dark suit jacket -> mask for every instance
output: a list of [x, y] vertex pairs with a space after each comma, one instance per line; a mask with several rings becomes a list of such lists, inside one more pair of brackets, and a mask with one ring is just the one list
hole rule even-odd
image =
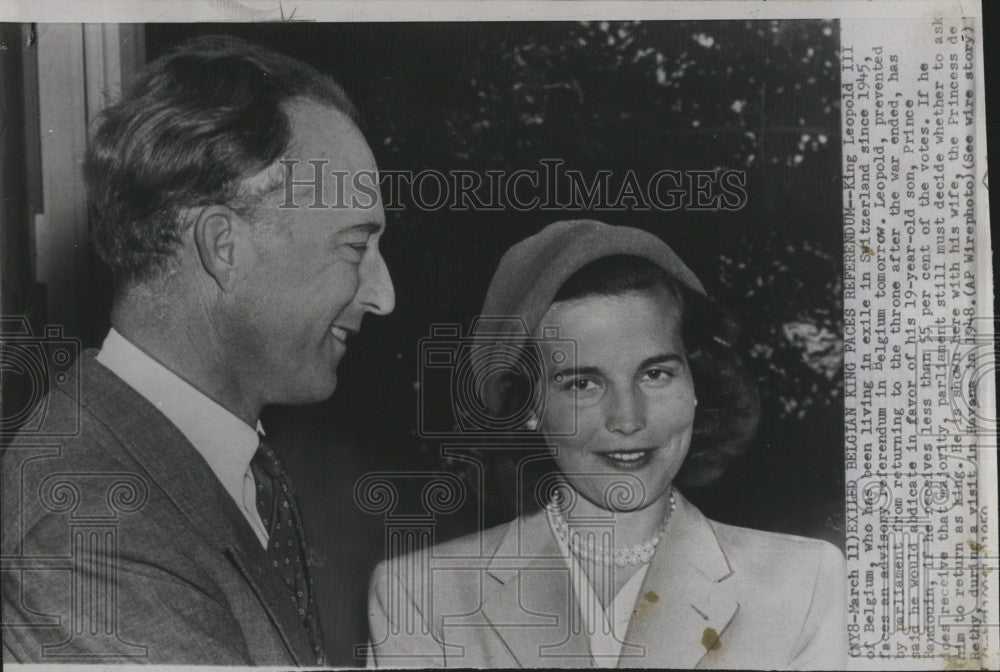
[[[729, 526], [709, 520], [678, 494], [677, 508], [648, 568], [622, 647], [621, 667], [789, 669], [843, 669], [846, 659], [845, 573], [842, 553], [826, 542]], [[405, 555], [378, 565], [372, 579], [369, 610], [375, 664], [380, 666], [541, 667], [591, 667], [589, 639], [580, 627], [569, 571], [543, 512], [432, 548], [430, 553]]]
[[3, 493], [3, 641], [5, 662], [113, 662], [195, 664], [313, 665], [317, 661], [286, 589], [266, 565], [265, 551], [239, 509], [197, 451], [155, 407], [95, 360], [94, 350], [81, 355], [79, 388], [74, 377], [48, 394], [46, 414], [48, 426], [70, 427], [73, 414], [79, 414], [81, 428], [74, 436], [44, 439], [22, 432], [4, 452], [2, 467]]

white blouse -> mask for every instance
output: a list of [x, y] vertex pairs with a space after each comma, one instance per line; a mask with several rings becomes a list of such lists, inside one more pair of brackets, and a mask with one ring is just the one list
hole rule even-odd
[[625, 636], [649, 565], [644, 563], [622, 587], [606, 607], [602, 607], [596, 590], [576, 557], [556, 532], [552, 516], [547, 516], [551, 532], [567, 561], [575, 598], [578, 605], [582, 629], [587, 633], [594, 667], [614, 668], [618, 665]]

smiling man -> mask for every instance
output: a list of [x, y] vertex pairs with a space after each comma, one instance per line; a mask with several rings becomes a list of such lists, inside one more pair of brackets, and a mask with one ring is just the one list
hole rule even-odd
[[[394, 308], [393, 286], [377, 245], [386, 221], [376, 189], [357, 192], [356, 180], [344, 180], [336, 201], [348, 207], [316, 207], [315, 188], [289, 168], [321, 166], [320, 180], [331, 171], [375, 175], [375, 160], [354, 119], [353, 106], [336, 82], [300, 62], [231, 38], [200, 38], [150, 64], [121, 102], [105, 111], [88, 149], [86, 172], [95, 212], [94, 245], [116, 277], [111, 330], [100, 349], [82, 354], [79, 387], [72, 380], [49, 392], [48, 417], [80, 413], [81, 432], [25, 460], [28, 437], [18, 437], [4, 458], [4, 556], [73, 558], [67, 566], [3, 572], [4, 662], [132, 662], [312, 666], [326, 662], [302, 526], [289, 480], [262, 433], [257, 419], [264, 405], [319, 402], [335, 392], [338, 365], [367, 313], [385, 315]], [[114, 524], [79, 534], [79, 525], [110, 512]]]

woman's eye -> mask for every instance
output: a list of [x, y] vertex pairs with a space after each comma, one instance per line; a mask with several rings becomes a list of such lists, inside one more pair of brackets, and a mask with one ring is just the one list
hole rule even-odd
[[674, 370], [658, 368], [659, 369], [652, 369], [646, 372], [644, 376], [645, 379], [655, 383], [663, 383], [667, 382], [673, 378], [675, 374]]
[[580, 392], [589, 392], [599, 389], [598, 383], [595, 380], [587, 378], [576, 378], [565, 383], [564, 388], [569, 391]]
[[363, 254], [367, 251], [368, 247], [367, 243], [361, 243], [359, 244], [349, 244], [349, 247], [357, 251], [362, 254]]

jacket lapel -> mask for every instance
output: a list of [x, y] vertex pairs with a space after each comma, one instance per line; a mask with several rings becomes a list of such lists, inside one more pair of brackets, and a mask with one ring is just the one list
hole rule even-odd
[[699, 511], [675, 491], [676, 509], [648, 569], [627, 633], [625, 641], [643, 647], [645, 651], [637, 657], [623, 652], [619, 667], [660, 667], [688, 669], [697, 666], [706, 656], [710, 657], [722, 647], [720, 638], [740, 605], [731, 595], [724, 581], [732, 572], [709, 523]]
[[487, 573], [494, 583], [493, 590], [484, 594], [483, 613], [501, 640], [520, 665], [526, 667], [591, 667], [591, 661], [588, 637], [581, 627], [567, 564], [551, 534], [544, 511], [511, 522], [488, 566]]
[[81, 356], [82, 403], [97, 416], [106, 420], [106, 426], [190, 524], [193, 530], [210, 546], [218, 550], [220, 563], [228, 561], [249, 585], [297, 665], [307, 664], [313, 657], [300, 620], [284, 588], [266, 565], [266, 553], [244, 517], [203, 458], [178, 429], [149, 402], [97, 361], [91, 350]]

